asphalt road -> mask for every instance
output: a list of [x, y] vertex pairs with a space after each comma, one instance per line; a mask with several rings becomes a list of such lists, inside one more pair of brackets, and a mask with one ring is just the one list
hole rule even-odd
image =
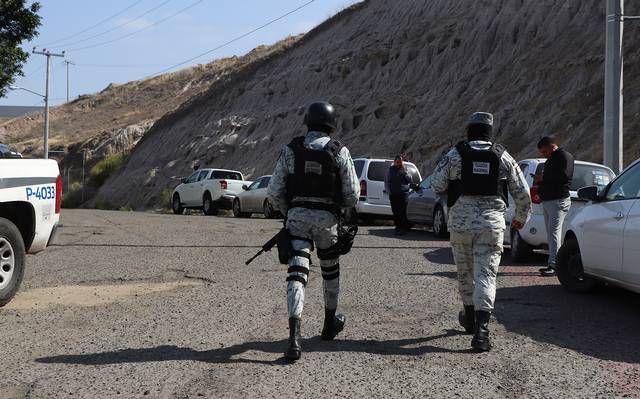
[[292, 365], [281, 359], [287, 336], [285, 270], [271, 252], [248, 267], [243, 264], [280, 227], [279, 221], [78, 210], [65, 210], [55, 246], [38, 255], [29, 257], [25, 281], [19, 296], [7, 307], [0, 309], [0, 398], [101, 397], [155, 397], [159, 398], [216, 397], [281, 398], [285, 397], [586, 398], [640, 397], [640, 296], [610, 287], [588, 297], [566, 293], [554, 279], [537, 277], [537, 267], [546, 260], [541, 254], [528, 265], [510, 266], [507, 251], [500, 271], [496, 313], [491, 326], [495, 348], [491, 353], [477, 354], [469, 352], [470, 336], [462, 335], [456, 319], [460, 304], [456, 291], [455, 270], [449, 245], [423, 230], [395, 239], [389, 226], [362, 227], [353, 252], [341, 260], [342, 292], [340, 309], [348, 316], [346, 329], [333, 343], [319, 341], [323, 311], [321, 279], [317, 264], [312, 268], [303, 323], [304, 351], [302, 360]]

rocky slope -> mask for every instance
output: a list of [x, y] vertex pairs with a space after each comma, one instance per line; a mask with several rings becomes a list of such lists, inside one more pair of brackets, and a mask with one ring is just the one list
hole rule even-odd
[[[296, 37], [290, 37], [272, 46], [262, 46], [242, 57], [232, 57], [138, 81], [134, 81], [121, 85], [111, 84], [99, 93], [92, 95], [84, 95], [71, 102], [51, 109], [50, 118], [50, 142], [51, 150], [64, 151], [66, 155], [52, 154], [61, 159], [61, 170], [68, 167], [79, 168], [82, 162], [82, 153], [86, 154], [87, 168], [110, 154], [130, 151], [156, 120], [165, 114], [206, 90], [217, 80], [275, 52], [286, 48], [296, 41]], [[42, 156], [42, 131], [43, 117], [40, 113], [0, 122], [0, 142], [9, 143], [27, 156]]]
[[[237, 168], [253, 177], [271, 171], [281, 146], [302, 132], [303, 105], [314, 99], [328, 99], [336, 104], [341, 115], [340, 126], [336, 136], [351, 148], [353, 155], [389, 156], [403, 152], [427, 174], [447, 147], [462, 138], [465, 119], [474, 110], [495, 112], [497, 137], [518, 157], [535, 156], [535, 143], [541, 135], [552, 134], [581, 159], [601, 161], [604, 56], [605, 2], [598, 0], [430, 0], [406, 0], [400, 1], [370, 0], [343, 11], [306, 35], [288, 50], [263, 58], [213, 83], [207, 92], [160, 119], [139, 142], [124, 169], [101, 189], [99, 196], [116, 206], [129, 205], [139, 209], [157, 205], [161, 191], [175, 184], [174, 177], [188, 174], [193, 161], [216, 167]], [[640, 88], [640, 58], [634, 38], [639, 37], [640, 25], [630, 23], [626, 28], [626, 50], [625, 158], [629, 161], [639, 153], [640, 141], [634, 133], [640, 126], [640, 97], [634, 95]], [[627, 13], [640, 14], [640, 6], [628, 1]]]

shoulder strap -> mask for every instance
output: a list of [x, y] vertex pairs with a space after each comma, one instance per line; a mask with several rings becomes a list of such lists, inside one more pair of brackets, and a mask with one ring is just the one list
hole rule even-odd
[[467, 141], [459, 141], [461, 142], [457, 143], [455, 147], [459, 154], [462, 156], [466, 153], [467, 153], [469, 149], [469, 145]]
[[506, 150], [504, 146], [498, 143], [493, 143], [491, 149], [491, 151], [495, 153], [497, 155], [498, 159], [501, 159], [503, 154]]
[[303, 136], [299, 136], [292, 139], [292, 141], [287, 146], [293, 149], [299, 148], [304, 146], [304, 141], [305, 137]]
[[333, 155], [334, 158], [338, 156], [340, 152], [343, 147], [343, 145], [340, 141], [335, 139], [331, 139], [325, 146], [325, 150], [329, 152]]

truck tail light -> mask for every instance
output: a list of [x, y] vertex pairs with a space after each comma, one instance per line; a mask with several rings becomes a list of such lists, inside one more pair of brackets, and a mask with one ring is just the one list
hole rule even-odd
[[220, 183], [220, 188], [224, 190], [226, 190], [228, 188], [228, 184], [226, 180], [222, 180], [218, 183]]
[[360, 181], [360, 196], [366, 197], [367, 195], [367, 183], [365, 180], [361, 180], [363, 181]]
[[55, 212], [56, 214], [60, 213], [61, 208], [62, 196], [62, 179], [61, 175], [58, 175], [56, 182], [55, 203]]
[[534, 186], [530, 188], [530, 194], [532, 201], [532, 203], [537, 204], [543, 203], [542, 202], [542, 200], [538, 193], [538, 186]]

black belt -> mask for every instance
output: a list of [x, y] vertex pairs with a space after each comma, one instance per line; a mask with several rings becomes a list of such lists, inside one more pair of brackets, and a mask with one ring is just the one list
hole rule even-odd
[[329, 204], [317, 202], [307, 201], [295, 201], [290, 204], [290, 208], [302, 208], [314, 210], [320, 210], [327, 211], [336, 215], [340, 215], [340, 207], [334, 204]]

